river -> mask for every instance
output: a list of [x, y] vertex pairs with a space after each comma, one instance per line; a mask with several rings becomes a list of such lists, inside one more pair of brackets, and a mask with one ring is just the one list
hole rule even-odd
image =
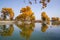
[[10, 24], [0, 25], [0, 40], [60, 40], [60, 25], [52, 24], [49, 25], [41, 23], [28, 23], [30, 24], [26, 23], [22, 23], [18, 24], [20, 23], [16, 23], [14, 24]]

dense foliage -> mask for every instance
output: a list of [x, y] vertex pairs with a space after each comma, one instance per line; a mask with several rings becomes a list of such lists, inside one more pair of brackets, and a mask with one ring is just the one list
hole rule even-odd
[[35, 18], [34, 14], [29, 6], [26, 6], [26, 8], [22, 8], [20, 11], [21, 14], [16, 17], [15, 19], [20, 20], [24, 20], [31, 21], [35, 20]]

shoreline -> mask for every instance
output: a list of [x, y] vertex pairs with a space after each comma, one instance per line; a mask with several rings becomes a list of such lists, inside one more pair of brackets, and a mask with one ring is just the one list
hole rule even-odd
[[[10, 21], [0, 21], [0, 25], [5, 24], [11, 24], [20, 23], [21, 22], [22, 24], [23, 21], [17, 21], [14, 20]], [[34, 20], [36, 21], [32, 21], [32, 23], [42, 23], [44, 21], [40, 20]], [[50, 19], [50, 22], [55, 22], [60, 23], [60, 21], [51, 21]], [[23, 22], [28, 23], [30, 22], [31, 24], [31, 21], [25, 21]]]

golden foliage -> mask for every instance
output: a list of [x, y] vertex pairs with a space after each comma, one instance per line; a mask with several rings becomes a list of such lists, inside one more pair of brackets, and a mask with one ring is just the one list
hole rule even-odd
[[2, 15], [8, 16], [6, 15], [10, 15], [9, 18], [10, 16], [10, 20], [12, 20], [14, 16], [14, 12], [13, 12], [12, 8], [2, 8], [2, 11], [0, 11], [4, 14]]
[[43, 32], [47, 32], [46, 31], [48, 28], [47, 24], [42, 23], [41, 31]]
[[[10, 25], [8, 29], [4, 28], [3, 28], [3, 32], [0, 33], [2, 36], [11, 36], [14, 30], [14, 29], [13, 25]], [[5, 25], [2, 26], [5, 27], [7, 26]]]
[[25, 15], [29, 16], [33, 13], [30, 7], [28, 6], [25, 7], [27, 8], [23, 8], [19, 11], [23, 14], [27, 14]]
[[52, 21], [59, 21], [59, 18], [57, 17], [52, 17]]
[[29, 39], [31, 35], [32, 31], [33, 32], [35, 25], [34, 23], [29, 23], [31, 24], [25, 23], [21, 23], [23, 24], [16, 24], [16, 26], [22, 30], [20, 33], [21, 36], [27, 39]]
[[50, 24], [50, 19], [46, 13], [47, 12], [42, 12], [41, 17], [42, 21], [46, 21], [47, 24]]
[[46, 12], [42, 12], [41, 15], [43, 17], [47, 18]]
[[25, 6], [27, 7], [21, 9], [20, 12], [21, 13], [23, 13], [19, 15], [14, 19], [21, 20], [29, 20], [27, 19], [31, 20], [35, 19], [34, 14], [29, 6]]

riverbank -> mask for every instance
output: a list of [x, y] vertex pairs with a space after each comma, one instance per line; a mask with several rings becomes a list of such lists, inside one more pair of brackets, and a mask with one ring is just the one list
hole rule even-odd
[[0, 21], [0, 25], [12, 24], [16, 23], [14, 22], [16, 21]]
[[[17, 23], [21, 23], [21, 21], [17, 21], [13, 20], [14, 21], [0, 21], [0, 25], [11, 24]], [[33, 22], [37, 23], [41, 23], [43, 21], [39, 20], [34, 20], [36, 21], [32, 21]], [[25, 21], [23, 22], [28, 23], [32, 22], [30, 21]]]
[[[14, 21], [0, 21], [0, 25], [12, 24], [18, 23], [22, 23], [23, 22], [21, 21], [17, 21], [13, 20]], [[32, 21], [33, 22], [36, 23], [42, 23], [42, 20], [34, 20], [36, 21]], [[29, 21], [23, 21], [24, 23], [32, 23]], [[56, 21], [55, 23], [59, 23], [60, 25], [60, 21]], [[51, 20], [50, 22], [52, 22]]]

